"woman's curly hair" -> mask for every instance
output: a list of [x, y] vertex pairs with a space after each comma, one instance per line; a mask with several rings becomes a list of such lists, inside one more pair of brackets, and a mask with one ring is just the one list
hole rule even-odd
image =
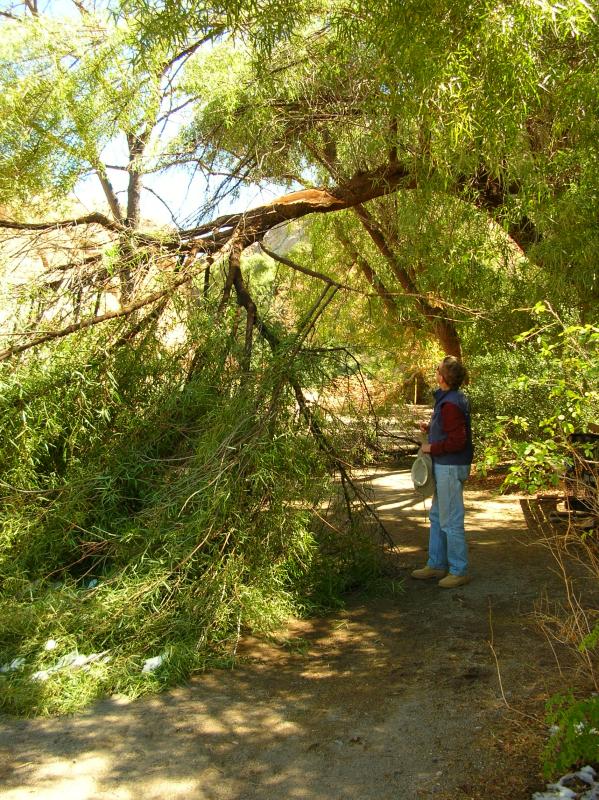
[[462, 362], [453, 356], [448, 356], [443, 359], [440, 370], [445, 381], [451, 389], [458, 389], [463, 383], [467, 381], [467, 371]]

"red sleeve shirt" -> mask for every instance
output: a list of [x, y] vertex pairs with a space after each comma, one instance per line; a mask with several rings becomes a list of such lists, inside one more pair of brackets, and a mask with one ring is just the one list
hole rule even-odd
[[441, 408], [441, 419], [443, 431], [446, 433], [446, 440], [437, 442], [431, 444], [431, 455], [435, 456], [452, 453], [459, 452], [465, 449], [467, 445], [467, 433], [465, 416], [458, 406], [450, 402], [445, 402]]

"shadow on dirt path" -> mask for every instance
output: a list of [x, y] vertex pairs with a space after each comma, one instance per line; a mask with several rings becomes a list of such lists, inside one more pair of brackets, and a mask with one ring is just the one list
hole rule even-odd
[[197, 676], [187, 686], [133, 703], [112, 697], [76, 717], [27, 720], [2, 719], [0, 738], [0, 796], [5, 800], [87, 800], [93, 798], [161, 800], [264, 800], [290, 798], [305, 800], [402, 800], [492, 797], [529, 800], [532, 788], [539, 788], [537, 755], [523, 752], [540, 727], [521, 713], [524, 708], [542, 709], [542, 699], [556, 681], [556, 666], [550, 649], [529, 616], [541, 593], [561, 594], [561, 583], [552, 570], [550, 554], [529, 534], [517, 499], [469, 490], [466, 497], [473, 583], [455, 590], [440, 590], [435, 583], [412, 581], [408, 571], [426, 561], [427, 523], [422, 505], [415, 504], [408, 473], [374, 469], [368, 477], [375, 505], [397, 544], [392, 557], [405, 580], [404, 592], [390, 598], [354, 598], [346, 609], [321, 619], [293, 623], [278, 645], [248, 640], [243, 643], [244, 663], [233, 671], [215, 671]]

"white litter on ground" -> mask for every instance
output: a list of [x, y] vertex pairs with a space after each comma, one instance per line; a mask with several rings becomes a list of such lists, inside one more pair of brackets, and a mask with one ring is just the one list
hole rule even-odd
[[50, 675], [62, 670], [75, 671], [81, 669], [89, 669], [89, 665], [95, 662], [107, 663], [110, 659], [106, 651], [99, 653], [93, 653], [89, 655], [80, 654], [75, 650], [58, 659], [55, 665], [46, 669], [37, 671], [30, 676], [30, 680], [42, 682], [47, 681]]
[[47, 681], [50, 676], [50, 672], [46, 670], [37, 671], [30, 676], [30, 680], [34, 681], [43, 682]]
[[163, 654], [158, 656], [147, 659], [144, 664], [142, 669], [142, 673], [149, 673], [154, 671], [161, 666], [165, 659], [165, 655]]
[[8, 662], [0, 666], [0, 673], [6, 673], [19, 670], [24, 666], [25, 662], [25, 658], [15, 658], [12, 662]]
[[[599, 800], [599, 782], [597, 782], [597, 774], [593, 768], [589, 766], [585, 766], [578, 771], [566, 774], [557, 783], [547, 784], [547, 790], [543, 792], [537, 792], [533, 794], [532, 800]], [[586, 788], [576, 789], [577, 784], [584, 784]]]

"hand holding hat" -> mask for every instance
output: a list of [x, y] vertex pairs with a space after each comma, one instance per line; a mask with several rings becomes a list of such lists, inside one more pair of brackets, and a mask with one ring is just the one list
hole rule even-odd
[[423, 498], [429, 497], [433, 495], [435, 490], [435, 484], [432, 459], [429, 453], [424, 451], [425, 446], [430, 450], [430, 445], [422, 445], [416, 457], [411, 469], [411, 476], [415, 491]]

